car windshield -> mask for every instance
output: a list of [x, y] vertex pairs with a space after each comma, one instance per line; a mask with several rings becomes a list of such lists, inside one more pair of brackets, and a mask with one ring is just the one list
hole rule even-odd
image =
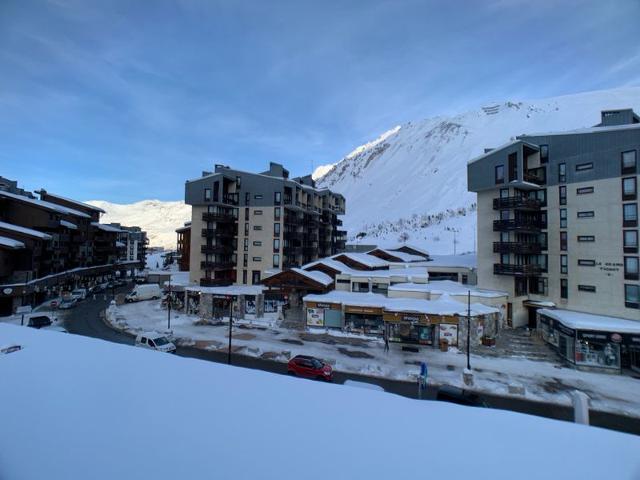
[[158, 346], [167, 345], [165, 344], [171, 343], [164, 337], [160, 337], [153, 339], [154, 343]]
[[323, 364], [322, 362], [317, 359], [312, 359], [311, 362], [313, 367], [317, 369], [322, 368]]
[[69, 299], [64, 299], [63, 298], [62, 303], [71, 303], [75, 300], [71, 298], [67, 298]]

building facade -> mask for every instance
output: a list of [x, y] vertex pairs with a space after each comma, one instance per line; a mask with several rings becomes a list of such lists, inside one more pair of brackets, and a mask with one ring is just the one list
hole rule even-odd
[[564, 132], [520, 136], [506, 145], [486, 153], [468, 164], [468, 189], [478, 194], [478, 283], [484, 287], [508, 292], [511, 299], [507, 315], [513, 326], [535, 326], [539, 307], [552, 307], [640, 321], [640, 286], [638, 272], [638, 158], [640, 148], [640, 119], [630, 110], [602, 111], [601, 123], [592, 128]]
[[338, 217], [345, 213], [345, 198], [324, 188], [318, 190], [310, 176], [290, 179], [288, 171], [279, 164], [271, 163], [268, 171], [256, 174], [232, 169], [222, 165], [216, 165], [214, 172], [204, 172], [201, 178], [185, 182], [185, 202], [192, 206], [190, 249], [190, 280], [204, 286], [214, 286], [236, 284], [255, 285], [260, 283], [266, 272], [298, 266], [344, 250], [347, 233], [339, 229], [343, 222]]

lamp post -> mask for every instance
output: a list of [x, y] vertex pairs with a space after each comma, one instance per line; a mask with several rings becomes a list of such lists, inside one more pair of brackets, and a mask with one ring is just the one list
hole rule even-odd
[[468, 299], [467, 320], [467, 369], [469, 370], [471, 369], [470, 364], [470, 290], [468, 290]]
[[228, 365], [231, 365], [231, 350], [232, 338], [233, 316], [233, 296], [229, 296], [230, 304], [230, 312], [229, 327], [228, 348]]
[[167, 322], [168, 320], [168, 325], [167, 329], [170, 330], [171, 314], [171, 275], [169, 278], [169, 291], [167, 297], [167, 307], [168, 315]]

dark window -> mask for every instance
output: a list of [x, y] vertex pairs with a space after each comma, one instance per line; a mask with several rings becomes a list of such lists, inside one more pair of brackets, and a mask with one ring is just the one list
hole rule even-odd
[[596, 263], [595, 260], [583, 259], [578, 259], [578, 262], [577, 262], [579, 266], [595, 266]]
[[509, 188], [501, 188], [500, 191], [500, 198], [508, 198], [509, 196]]
[[254, 215], [263, 215], [263, 211], [261, 210], [255, 210], [254, 213]]
[[517, 153], [513, 153], [508, 155], [509, 180], [510, 181], [518, 180], [517, 179]]
[[245, 267], [245, 269], [248, 265], [248, 254], [244, 254], [243, 257], [243, 267]]
[[236, 186], [238, 190], [241, 188], [241, 178], [240, 176], [236, 176]]
[[637, 171], [637, 158], [636, 151], [635, 150], [622, 153], [622, 164], [621, 168], [622, 174], [635, 174]]
[[244, 242], [243, 249], [244, 252], [247, 252], [249, 248], [249, 240], [248, 238], [244, 238]]
[[638, 253], [638, 230], [625, 230], [623, 233], [623, 243], [624, 253]]
[[638, 280], [639, 276], [639, 257], [624, 257], [624, 275], [625, 279], [630, 280]]
[[280, 239], [274, 239], [273, 242], [273, 249], [274, 253], [277, 252], [279, 252], [280, 248]]
[[501, 210], [500, 213], [500, 220], [509, 220], [509, 210]]
[[218, 202], [219, 200], [219, 181], [215, 181], [214, 184], [213, 194], [213, 198], [214, 202]]
[[274, 223], [274, 236], [280, 236], [280, 223]]
[[566, 181], [566, 163], [560, 163], [558, 166], [558, 182], [561, 183], [565, 183]]
[[560, 255], [560, 273], [563, 274], [567, 274], [568, 272], [568, 259], [567, 255], [562, 254], [564, 255]]
[[253, 241], [253, 246], [262, 246], [262, 241]]
[[559, 204], [562, 205], [566, 205], [567, 201], [567, 187], [565, 186], [559, 186]]
[[625, 306], [628, 308], [636, 308], [636, 309], [640, 308], [640, 285], [633, 285], [625, 284]]
[[210, 188], [205, 188], [204, 191], [204, 201], [207, 202], [211, 201], [211, 193], [212, 193]]
[[274, 212], [274, 220], [279, 221], [281, 218], [281, 207], [275, 207]]
[[245, 223], [244, 231], [244, 235], [247, 236], [249, 235], [249, 223]]
[[578, 291], [580, 291], [594, 293], [596, 292], [596, 287], [592, 285], [578, 285]]
[[252, 270], [252, 284], [259, 284], [260, 282], [260, 271], [258, 271], [254, 270], [253, 272]]
[[548, 145], [540, 145], [540, 164], [544, 164], [548, 163], [549, 151]]
[[522, 278], [516, 277], [514, 280], [515, 286], [514, 291], [515, 289], [515, 294], [516, 296], [520, 296], [527, 295], [528, 291], [528, 286], [527, 280], [526, 278]]
[[577, 217], [580, 218], [593, 218], [595, 214], [594, 215], [594, 211], [581, 211], [577, 212]]
[[254, 194], [254, 199], [257, 200], [261, 200], [263, 197], [264, 196], [260, 194], [256, 194], [255, 196]]
[[495, 167], [495, 183], [498, 184], [503, 184], [505, 180], [504, 167], [504, 165], [499, 165]]
[[576, 171], [584, 171], [588, 170], [593, 169], [593, 163], [589, 162], [590, 163], [577, 164], [576, 167]]
[[560, 282], [560, 296], [563, 300], [568, 298], [568, 280], [566, 279], [561, 279]]
[[249, 205], [250, 203], [250, 192], [245, 192], [245, 205]]
[[590, 194], [594, 192], [594, 187], [583, 187], [581, 188], [577, 188], [576, 193], [578, 195]]
[[242, 275], [243, 284], [247, 284], [247, 270], [243, 270]]
[[273, 267], [275, 268], [279, 268], [280, 264], [280, 255], [278, 254], [274, 254], [273, 257]]
[[638, 224], [638, 218], [637, 203], [630, 203], [628, 204], [623, 204], [623, 227], [636, 227]]
[[253, 228], [254, 231], [260, 231], [262, 230], [262, 226], [258, 225], [254, 225]]
[[540, 189], [542, 190], [538, 190], [533, 193], [534, 197], [535, 198], [541, 202], [541, 206], [543, 206], [543, 207], [547, 205], [547, 190], [545, 189]]
[[539, 234], [539, 241], [541, 245], [542, 250], [547, 250], [548, 248], [548, 236], [546, 232], [543, 232]]
[[245, 208], [245, 221], [248, 221], [249, 220], [250, 212], [249, 214], [250, 210], [249, 208]]
[[622, 178], [622, 200], [635, 200], [637, 197], [637, 181], [636, 177]]
[[274, 204], [276, 205], [280, 205], [281, 203], [281, 196], [282, 196], [281, 192], [274, 192]]
[[578, 236], [577, 239], [578, 242], [595, 242], [595, 236], [585, 235], [587, 236]]
[[561, 208], [560, 211], [560, 228], [567, 228], [567, 209], [563, 208]]
[[567, 251], [567, 232], [560, 232], [560, 250], [563, 251]]
[[258, 256], [254, 256], [253, 258], [252, 256], [252, 261], [257, 262], [261, 262], [262, 260], [262, 258]]

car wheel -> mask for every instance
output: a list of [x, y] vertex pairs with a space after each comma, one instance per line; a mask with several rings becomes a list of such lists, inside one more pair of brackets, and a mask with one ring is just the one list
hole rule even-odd
[[156, 296], [155, 296], [151, 298], [154, 300], [158, 300], [160, 298]]
[[315, 378], [320, 381], [325, 381], [325, 377], [321, 375], [320, 375]]
[[288, 375], [294, 376], [298, 376], [296, 374], [293, 370], [288, 370]]

